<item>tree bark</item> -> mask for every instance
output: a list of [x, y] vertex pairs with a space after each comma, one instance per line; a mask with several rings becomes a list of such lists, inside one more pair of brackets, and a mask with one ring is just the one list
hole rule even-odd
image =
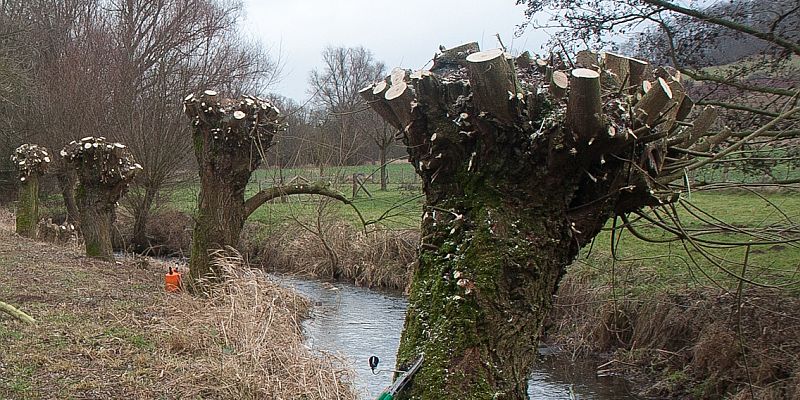
[[0, 311], [4, 312], [18, 320], [25, 323], [30, 324], [35, 324], [36, 322], [34, 318], [11, 305], [7, 303], [0, 301]]
[[248, 216], [267, 201], [274, 198], [292, 194], [316, 194], [329, 195], [350, 204], [349, 200], [321, 184], [311, 185], [296, 185], [265, 189], [245, 201], [245, 190], [252, 173], [261, 163], [260, 153], [272, 145], [274, 134], [284, 128], [283, 119], [277, 108], [267, 101], [249, 96], [244, 96], [238, 100], [219, 99], [215, 91], [207, 90], [201, 93], [189, 95], [184, 101], [186, 115], [192, 120], [194, 146], [201, 186], [198, 201], [198, 212], [195, 226], [190, 260], [189, 289], [196, 292], [202, 292], [222, 278], [221, 272], [212, 261], [213, 254], [228, 247], [237, 248], [244, 223]]
[[496, 192], [505, 188], [485, 180], [475, 180], [473, 184], [452, 189], [463, 192], [462, 196], [427, 204], [426, 218], [423, 222], [423, 239], [418, 266], [415, 271], [404, 330], [398, 354], [400, 368], [424, 352], [426, 361], [406, 398], [439, 399], [447, 398], [470, 399], [504, 398], [511, 399], [527, 399], [527, 379], [537, 354], [537, 340], [563, 267], [573, 259], [578, 248], [571, 237], [561, 194], [554, 191], [552, 197], [536, 189], [510, 192], [501, 198]]
[[149, 219], [150, 211], [155, 201], [158, 187], [154, 185], [144, 185], [145, 193], [134, 216], [134, 223], [131, 244], [136, 252], [143, 253], [150, 247], [150, 243], [147, 237], [147, 224]]
[[82, 183], [78, 185], [76, 200], [80, 211], [81, 229], [85, 243], [86, 255], [90, 257], [108, 261], [113, 261], [112, 231], [115, 217], [116, 198], [103, 188], [95, 185], [87, 185]]
[[466, 58], [475, 103], [482, 110], [490, 113], [501, 121], [508, 123], [512, 121], [515, 115], [511, 100], [516, 100], [517, 91], [517, 82], [506, 56], [505, 52], [501, 49], [495, 49], [471, 54]]
[[217, 269], [211, 259], [212, 254], [216, 251], [223, 250], [229, 247], [238, 248], [239, 238], [245, 221], [244, 192], [250, 174], [249, 170], [245, 177], [242, 173], [229, 175], [224, 172], [234, 172], [230, 169], [219, 169], [215, 171], [210, 165], [206, 165], [201, 168], [200, 174], [201, 186], [198, 202], [198, 212], [192, 240], [192, 248], [190, 260], [190, 276], [191, 282], [196, 283], [205, 280], [212, 282], [218, 282], [222, 276], [221, 271]]
[[569, 84], [569, 79], [567, 75], [561, 71], [554, 71], [550, 76], [550, 82], [549, 89], [552, 96], [556, 99], [560, 99], [566, 95]]
[[38, 199], [39, 191], [39, 176], [35, 172], [27, 176], [25, 180], [20, 182], [19, 187], [19, 195], [17, 212], [16, 217], [16, 233], [24, 237], [35, 239], [37, 235], [37, 226], [39, 218], [39, 203]]
[[77, 141], [72, 141], [59, 152], [80, 179], [76, 193], [76, 202], [80, 213], [81, 229], [85, 242], [87, 256], [109, 261], [113, 260], [113, 228], [117, 203], [127, 191], [129, 185], [142, 166], [136, 163], [129, 150], [123, 144], [106, 141], [103, 137], [93, 137], [89, 136]]
[[647, 125], [652, 127], [658, 121], [662, 119], [661, 111], [667, 106], [672, 99], [673, 95], [668, 83], [662, 78], [657, 78], [657, 80], [647, 92], [641, 100], [637, 103], [635, 112], [638, 118], [644, 121]]
[[566, 112], [567, 118], [567, 125], [580, 141], [590, 141], [597, 137], [604, 127], [601, 96], [600, 75], [594, 70], [583, 68], [577, 68], [572, 71], [570, 82], [570, 94]]
[[57, 174], [57, 178], [67, 212], [67, 222], [71, 223], [76, 226], [78, 226], [80, 221], [80, 214], [77, 205], [75, 194], [78, 178], [74, 170], [70, 168], [65, 168], [64, 171]]
[[[455, 60], [434, 67], [428, 77], [411, 80], [413, 97], [408, 124], [396, 123], [411, 160], [423, 182], [425, 201], [419, 257], [411, 287], [408, 312], [398, 354], [398, 369], [403, 369], [424, 353], [424, 364], [398, 399], [527, 399], [526, 382], [536, 355], [538, 337], [561, 276], [580, 248], [593, 240], [611, 216], [659, 203], [653, 182], [661, 168], [647, 169], [648, 161], [664, 152], [665, 140], [650, 139], [656, 130], [646, 125], [650, 117], [663, 113], [668, 101], [647, 100], [645, 110], [631, 117], [629, 97], [615, 81], [616, 90], [603, 89], [597, 72], [585, 69], [572, 71], [568, 94], [545, 90], [553, 79], [537, 65], [518, 69], [508, 78], [505, 55], [474, 52], [463, 62]], [[386, 107], [374, 108], [392, 124], [391, 116], [384, 116]]]
[[273, 187], [265, 189], [255, 194], [245, 202], [245, 218], [252, 214], [256, 209], [265, 203], [273, 199], [289, 195], [306, 194], [319, 195], [331, 198], [339, 201], [347, 205], [352, 205], [352, 202], [342, 194], [330, 188], [326, 182], [318, 182], [316, 183]]

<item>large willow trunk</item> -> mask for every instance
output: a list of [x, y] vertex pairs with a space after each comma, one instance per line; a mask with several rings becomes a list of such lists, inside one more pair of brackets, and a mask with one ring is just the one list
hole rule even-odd
[[[229, 248], [238, 248], [239, 238], [246, 216], [244, 192], [251, 173], [248, 152], [240, 155], [239, 162], [233, 162], [232, 156], [219, 159], [206, 159], [199, 170], [201, 185], [198, 202], [198, 213], [194, 230], [190, 263], [190, 275], [194, 283], [201, 279], [215, 281], [221, 277], [221, 273], [211, 261], [212, 252]], [[201, 136], [195, 136], [195, 148], [198, 153], [198, 161], [203, 154], [213, 154]]]
[[[72, 141], [61, 150], [60, 154], [77, 175], [79, 182], [76, 192], [76, 202], [87, 256], [109, 261], [113, 260], [113, 240], [115, 236], [115, 210], [118, 202], [127, 191], [130, 183], [142, 166], [137, 163], [124, 144], [107, 141], [104, 137], [95, 137], [89, 136], [77, 141]], [[68, 185], [61, 188], [68, 190]]]
[[244, 191], [253, 171], [260, 165], [261, 153], [271, 146], [274, 133], [282, 128], [279, 111], [267, 101], [247, 96], [238, 100], [220, 99], [214, 91], [208, 90], [202, 93], [189, 95], [184, 102], [186, 115], [192, 120], [194, 148], [198, 163], [201, 187], [198, 202], [198, 213], [195, 225], [190, 263], [190, 274], [193, 289], [202, 291], [206, 282], [215, 282], [222, 277], [221, 273], [210, 260], [214, 252], [230, 247], [237, 248], [244, 222], [249, 213], [245, 204]]
[[425, 353], [425, 367], [414, 382], [413, 393], [424, 399], [485, 399], [502, 392], [504, 398], [525, 399], [527, 377], [536, 357], [538, 334], [563, 268], [575, 255], [577, 247], [571, 237], [560, 193], [544, 193], [537, 190], [522, 191], [498, 198], [496, 190], [504, 187], [467, 184], [461, 195], [434, 204], [445, 211], [429, 211], [423, 225], [424, 238], [412, 288], [404, 333], [399, 352], [400, 360], [413, 360], [418, 353]]
[[184, 102], [186, 115], [192, 120], [194, 146], [199, 168], [201, 187], [199, 197], [199, 208], [194, 231], [190, 267], [191, 289], [202, 293], [210, 285], [222, 278], [221, 272], [212, 260], [213, 254], [228, 247], [237, 247], [244, 222], [249, 215], [266, 202], [279, 197], [296, 194], [316, 194], [334, 198], [347, 204], [352, 204], [339, 193], [331, 190], [325, 184], [296, 185], [267, 188], [244, 200], [245, 189], [252, 173], [259, 166], [265, 151], [271, 145], [274, 134], [284, 128], [283, 119], [278, 109], [269, 102], [259, 98], [244, 95], [240, 100], [219, 99], [215, 91], [207, 90], [201, 93], [188, 95]]
[[398, 355], [398, 368], [405, 368], [422, 353], [425, 361], [400, 399], [526, 399], [526, 382], [535, 358], [539, 334], [561, 276], [580, 248], [596, 236], [610, 216], [659, 203], [660, 193], [651, 189], [664, 164], [667, 136], [673, 134], [674, 117], [668, 110], [678, 109], [682, 99], [664, 95], [678, 81], [661, 79], [660, 92], [627, 94], [619, 84], [642, 87], [641, 77], [637, 82], [621, 66], [640, 61], [615, 57], [615, 71], [584, 69], [567, 70], [561, 63], [518, 62], [499, 49], [481, 52], [473, 42], [444, 52], [437, 58], [431, 71], [395, 71], [387, 78], [360, 93], [381, 116], [401, 131], [412, 163], [422, 178], [426, 197], [418, 265], [412, 283], [409, 307]]
[[90, 257], [108, 261], [113, 261], [112, 229], [114, 229], [116, 198], [115, 194], [100, 186], [92, 185], [86, 185], [82, 183], [78, 188], [76, 197], [78, 209], [80, 210], [80, 217], [82, 233], [85, 243], [86, 255]]
[[31, 174], [25, 180], [20, 182], [19, 187], [18, 207], [16, 215], [16, 233], [22, 236], [30, 238], [36, 238], [38, 219], [39, 221], [39, 202], [38, 198], [39, 192], [39, 178], [38, 174]]

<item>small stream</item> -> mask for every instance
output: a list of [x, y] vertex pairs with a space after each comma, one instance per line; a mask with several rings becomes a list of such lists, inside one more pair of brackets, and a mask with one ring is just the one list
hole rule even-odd
[[[277, 276], [279, 282], [298, 291], [311, 299], [315, 304], [311, 318], [303, 325], [309, 345], [315, 350], [337, 353], [349, 360], [356, 375], [355, 387], [362, 393], [362, 399], [367, 400], [375, 399], [385, 387], [391, 383], [392, 374], [386, 371], [373, 376], [366, 360], [373, 354], [381, 359], [379, 369], [390, 369], [394, 367], [396, 353], [403, 325], [407, 303], [405, 298], [398, 295], [337, 283], [335, 287], [316, 281], [293, 277]], [[529, 382], [529, 394], [531, 399], [540, 400], [550, 399], [615, 400], [636, 398], [629, 393], [624, 380], [617, 378], [597, 378], [592, 363], [572, 363], [562, 357], [548, 356], [535, 366]]]

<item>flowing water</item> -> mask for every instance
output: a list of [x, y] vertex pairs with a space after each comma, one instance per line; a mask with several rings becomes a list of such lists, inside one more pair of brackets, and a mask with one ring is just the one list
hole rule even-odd
[[[355, 386], [362, 394], [364, 400], [375, 399], [385, 387], [391, 383], [392, 373], [383, 369], [393, 369], [407, 303], [405, 297], [337, 283], [335, 287], [329, 284], [292, 277], [281, 276], [277, 279], [287, 286], [294, 288], [308, 297], [315, 303], [311, 318], [303, 325], [309, 344], [314, 350], [337, 353], [345, 357], [356, 374]], [[629, 394], [625, 382], [617, 378], [596, 378], [594, 365], [589, 363], [572, 363], [560, 357], [551, 356], [545, 358], [534, 367], [529, 383], [530, 399], [572, 399], [615, 400], [636, 398]], [[371, 372], [367, 360], [373, 354], [381, 359], [377, 375]]]

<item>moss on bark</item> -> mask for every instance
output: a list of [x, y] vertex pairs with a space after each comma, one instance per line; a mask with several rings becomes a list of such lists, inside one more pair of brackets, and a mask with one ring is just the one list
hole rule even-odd
[[82, 232], [85, 243], [86, 256], [108, 261], [113, 261], [112, 231], [115, 218], [114, 209], [116, 205], [116, 199], [109, 198], [110, 194], [103, 187], [80, 184], [76, 193], [76, 198], [80, 214], [80, 218], [82, 225]]
[[533, 197], [503, 198], [484, 192], [489, 188], [477, 185], [481, 191], [466, 190], [464, 195], [439, 203], [423, 222], [423, 242], [409, 300], [409, 309], [398, 355], [400, 367], [416, 358], [418, 353], [425, 353], [425, 364], [403, 398], [414, 399], [458, 398], [463, 399], [526, 399], [526, 381], [536, 356], [538, 335], [564, 267], [578, 250], [570, 236], [563, 210], [544, 193], [532, 204]]
[[[417, 72], [401, 82], [388, 77], [386, 95], [376, 96], [377, 91], [361, 90], [361, 94], [382, 117], [400, 131], [411, 162], [422, 179], [426, 199], [418, 266], [413, 279], [408, 313], [398, 355], [398, 368], [404, 368], [422, 352], [426, 360], [400, 399], [525, 399], [527, 377], [535, 358], [539, 333], [564, 269], [573, 260], [579, 248], [593, 240], [610, 216], [659, 203], [652, 183], [661, 171], [665, 143], [657, 128], [646, 126], [631, 113], [633, 98], [626, 97], [618, 87], [599, 88], [595, 80], [581, 88], [571, 84], [568, 97], [550, 95], [547, 72], [532, 67], [506, 68], [507, 55], [497, 49], [475, 54], [477, 44], [445, 50], [431, 70]], [[590, 71], [580, 71], [572, 77], [597, 80], [600, 76]], [[594, 122], [566, 115], [592, 115]]]
[[39, 203], [38, 199], [39, 191], [39, 175], [34, 173], [29, 175], [25, 180], [20, 182], [19, 189], [18, 207], [16, 218], [16, 233], [22, 236], [30, 238], [36, 238], [39, 215]]
[[192, 250], [190, 260], [190, 275], [192, 282], [198, 282], [202, 279], [212, 281], [216, 281], [221, 277], [221, 273], [210, 260], [214, 251], [224, 250], [228, 247], [238, 248], [239, 238], [245, 220], [244, 189], [249, 178], [249, 171], [245, 177], [225, 179], [225, 176], [216, 175], [211, 171], [201, 172], [201, 188], [199, 196], [198, 213], [193, 233]]

